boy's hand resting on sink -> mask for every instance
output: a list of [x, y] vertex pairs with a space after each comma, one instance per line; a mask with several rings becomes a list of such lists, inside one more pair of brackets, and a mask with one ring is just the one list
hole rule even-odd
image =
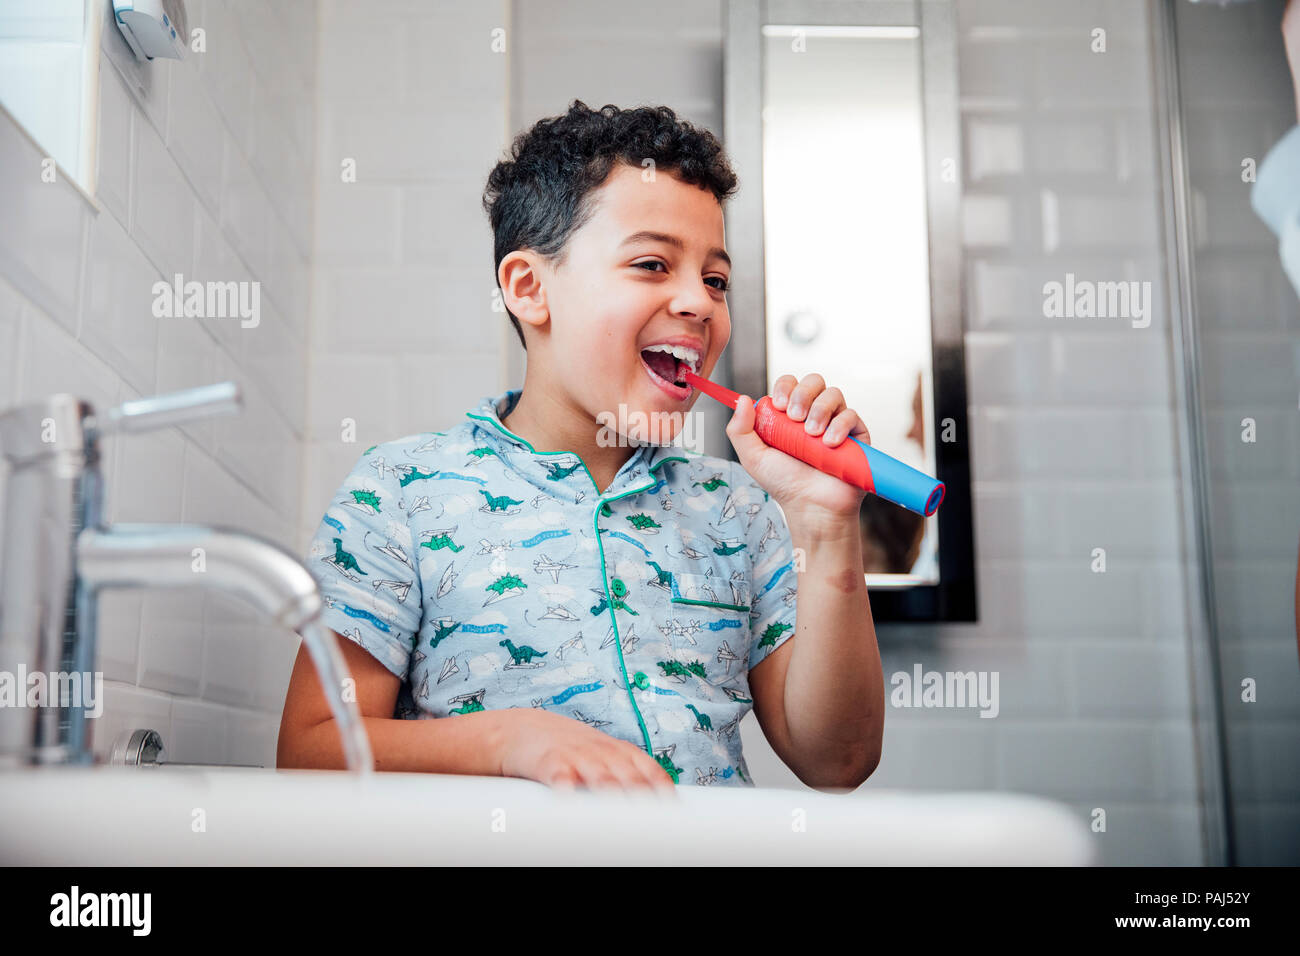
[[657, 761], [636, 745], [593, 728], [578, 720], [541, 710], [522, 712], [511, 724], [509, 733], [501, 744], [501, 775], [532, 779], [560, 790], [615, 788], [632, 791], [649, 789], [676, 795], [673, 781]]
[[[375, 770], [509, 776], [531, 779], [561, 790], [608, 789], [671, 794], [677, 800], [675, 783], [657, 761], [636, 745], [593, 728], [579, 720], [532, 707], [493, 709], [432, 719], [400, 719], [393, 717], [401, 680], [354, 641], [331, 630], [354, 680], [355, 697], [375, 756]], [[300, 647], [287, 690], [277, 751], [278, 769], [342, 769], [344, 763], [338, 732], [306, 647]]]

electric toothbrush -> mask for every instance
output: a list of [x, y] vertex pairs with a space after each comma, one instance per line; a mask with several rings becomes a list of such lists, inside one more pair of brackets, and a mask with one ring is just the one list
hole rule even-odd
[[[765, 395], [755, 403], [755, 431], [765, 443], [841, 480], [924, 516], [929, 516], [937, 510], [944, 496], [945, 487], [943, 483], [880, 451], [851, 435], [834, 448], [823, 443], [821, 435], [810, 435], [804, 429], [804, 423], [796, 421], [774, 406], [770, 396]], [[740, 395], [685, 369], [685, 382], [734, 410]]]

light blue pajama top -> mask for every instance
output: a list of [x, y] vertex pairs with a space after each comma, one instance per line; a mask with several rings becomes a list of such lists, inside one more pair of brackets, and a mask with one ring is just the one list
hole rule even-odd
[[1271, 149], [1258, 168], [1256, 181], [1251, 190], [1251, 203], [1254, 210], [1265, 222], [1279, 239], [1279, 252], [1283, 269], [1296, 291], [1300, 296], [1300, 125], [1292, 127]]
[[445, 718], [486, 709], [537, 707], [566, 716], [642, 747], [679, 783], [752, 786], [737, 726], [752, 706], [747, 673], [795, 633], [796, 576], [789, 530], [779, 506], [737, 463], [667, 445], [640, 445], [602, 495], [580, 457], [570, 452], [538, 452], [503, 425], [521, 392], [483, 398], [461, 423], [444, 432], [425, 432], [367, 448], [334, 495], [309, 548], [309, 564], [323, 589], [325, 625], [356, 642], [402, 680], [395, 718]]

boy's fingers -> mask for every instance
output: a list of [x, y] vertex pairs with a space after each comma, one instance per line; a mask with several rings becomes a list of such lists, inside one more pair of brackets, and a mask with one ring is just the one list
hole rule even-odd
[[791, 393], [786, 411], [789, 416], [796, 420], [802, 420], [804, 415], [808, 412], [814, 400], [825, 388], [825, 381], [819, 373], [810, 373], [803, 378]]
[[779, 409], [784, 409], [791, 392], [798, 383], [797, 379], [792, 375], [786, 374], [777, 378], [773, 385], [771, 396], [774, 405]]
[[819, 429], [827, 425], [841, 408], [847, 407], [842, 392], [837, 388], [832, 387], [825, 390], [813, 400], [805, 424], [805, 431], [811, 434], [817, 434]]

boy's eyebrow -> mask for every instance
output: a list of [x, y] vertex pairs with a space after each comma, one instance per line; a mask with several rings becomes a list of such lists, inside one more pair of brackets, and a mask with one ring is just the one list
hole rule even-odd
[[[624, 246], [645, 241], [654, 241], [661, 242], [671, 245], [680, 250], [684, 251], [685, 243], [678, 237], [650, 230], [641, 230], [625, 238], [620, 245]], [[732, 262], [725, 250], [716, 246], [708, 251], [709, 257], [716, 257], [722, 259], [730, 267]]]

